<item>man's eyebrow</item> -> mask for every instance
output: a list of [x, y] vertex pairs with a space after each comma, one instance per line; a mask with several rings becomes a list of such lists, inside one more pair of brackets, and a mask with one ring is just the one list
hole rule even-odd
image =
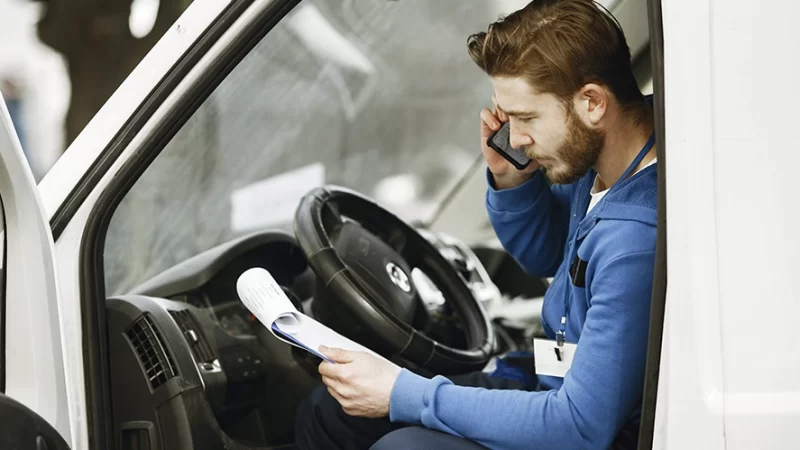
[[505, 110], [501, 108], [499, 109], [504, 112], [506, 115], [511, 116], [519, 117], [520, 116], [533, 117], [537, 117], [538, 115], [537, 113], [533, 111], [511, 110]]

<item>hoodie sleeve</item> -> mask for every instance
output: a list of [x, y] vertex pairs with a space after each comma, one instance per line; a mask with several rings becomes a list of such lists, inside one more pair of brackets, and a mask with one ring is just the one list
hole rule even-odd
[[531, 179], [513, 189], [495, 190], [491, 173], [487, 170], [488, 187], [486, 197], [486, 205], [491, 223], [501, 243], [527, 273], [541, 277], [549, 277], [554, 276], [562, 260], [564, 246], [568, 235], [569, 209], [572, 185], [557, 185], [549, 187], [542, 172], [537, 171]]
[[390, 416], [391, 421], [416, 424], [469, 439], [494, 449], [562, 448], [579, 449], [605, 449], [609, 446], [641, 401], [645, 365], [651, 289], [655, 254], [651, 251], [622, 255], [613, 259], [598, 270], [591, 283], [593, 297], [572, 364], [560, 389], [536, 392], [496, 390], [457, 386], [440, 376], [428, 380], [403, 369], [395, 384], [391, 395]]

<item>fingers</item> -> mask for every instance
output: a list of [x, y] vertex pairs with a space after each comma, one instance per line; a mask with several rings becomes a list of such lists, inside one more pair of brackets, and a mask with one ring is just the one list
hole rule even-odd
[[344, 396], [340, 393], [343, 389], [343, 385], [335, 378], [324, 375], [320, 378], [322, 378], [322, 382], [326, 385], [328, 392], [341, 403], [344, 398]]
[[327, 386], [329, 390], [333, 389], [333, 390], [337, 391], [337, 396], [338, 394], [339, 389], [340, 391], [341, 384], [334, 378], [323, 375], [322, 378], [322, 382]]
[[494, 109], [494, 115], [502, 122], [507, 122], [509, 119], [506, 113], [498, 106], [497, 101], [495, 96], [492, 97], [492, 98]]
[[353, 368], [346, 363], [336, 363], [336, 364], [324, 361], [318, 366], [318, 372], [324, 377], [336, 380], [337, 382], [346, 383], [350, 381], [353, 373]]
[[489, 109], [485, 108], [480, 112], [481, 122], [481, 129], [483, 137], [487, 137], [492, 133], [490, 132], [496, 131], [500, 128], [501, 124], [497, 117]]
[[501, 122], [508, 122], [509, 120], [509, 118], [507, 114], [503, 111], [499, 109], [498, 108], [495, 112], [496, 117], [498, 117]]
[[336, 389], [333, 388], [329, 386], [328, 385], [327, 390], [332, 397], [341, 405], [345, 404], [346, 403], [346, 399], [340, 395], [339, 394]]
[[339, 367], [335, 364], [330, 363], [324, 360], [318, 367], [318, 372], [324, 377], [334, 378], [338, 378], [339, 374]]
[[353, 408], [354, 405], [346, 398], [340, 395], [336, 390], [329, 387], [328, 390], [329, 394], [340, 404], [344, 413], [350, 416], [361, 416], [356, 409]]
[[337, 363], [347, 363], [352, 362], [357, 354], [357, 352], [353, 352], [349, 351], [339, 348], [331, 348], [324, 346], [320, 346], [319, 350], [321, 353]]
[[352, 390], [338, 382], [336, 379], [325, 376], [323, 376], [322, 381], [326, 386], [329, 393], [345, 410], [350, 405], [350, 401]]

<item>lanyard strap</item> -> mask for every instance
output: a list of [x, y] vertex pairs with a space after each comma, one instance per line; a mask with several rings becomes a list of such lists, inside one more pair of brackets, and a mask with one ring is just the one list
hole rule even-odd
[[[633, 161], [615, 184], [615, 185], [610, 188], [609, 194], [623, 181], [629, 177], [653, 147], [655, 144], [655, 134], [653, 133]], [[569, 297], [570, 290], [566, 288], [564, 298], [564, 312], [561, 318], [560, 326], [559, 330], [556, 334], [556, 341], [558, 346], [563, 346], [566, 336], [567, 317], [569, 313], [569, 308], [570, 304]], [[574, 233], [572, 245], [575, 245], [575, 240], [578, 233]]]
[[648, 140], [644, 146], [636, 157], [631, 164], [622, 175], [615, 185], [611, 189], [613, 190], [615, 186], [620, 184], [620, 182], [628, 178], [632, 174], [635, 169], [641, 162], [647, 154], [653, 147], [655, 143], [655, 135], [654, 133], [650, 135]]

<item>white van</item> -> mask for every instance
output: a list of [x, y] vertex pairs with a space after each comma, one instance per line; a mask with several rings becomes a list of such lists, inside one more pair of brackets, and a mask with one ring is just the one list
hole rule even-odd
[[[196, 0], [121, 86], [37, 187], [3, 108], [0, 132], [0, 195], [4, 220], [0, 323], [0, 449], [175, 450], [293, 448], [294, 410], [317, 382], [314, 359], [275, 340], [238, 301], [234, 285], [239, 274], [255, 265], [269, 269], [298, 307], [383, 353], [402, 353], [405, 365], [420, 367], [427, 363], [417, 354], [396, 351], [398, 338], [420, 330], [445, 353], [430, 370], [444, 374], [490, 369], [495, 357], [526, 348], [540, 329], [539, 312], [547, 281], [525, 275], [496, 242], [483, 207], [484, 167], [477, 145], [478, 111], [490, 101], [491, 84], [466, 55], [466, 37], [526, 2], [509, 0]], [[793, 101], [799, 97], [799, 3], [785, 0], [758, 3], [714, 0], [623, 0], [605, 2], [626, 30], [641, 88], [655, 94], [660, 188], [659, 239], [639, 449], [800, 449], [800, 338], [800, 297], [792, 287], [800, 249], [792, 179], [800, 161], [800, 133]], [[400, 254], [412, 243], [425, 258], [406, 257], [423, 309], [404, 318], [376, 300], [355, 276], [335, 289], [321, 281], [332, 269], [313, 257], [322, 245], [309, 230], [320, 230], [335, 245], [344, 217], [361, 216], [362, 225]], [[474, 320], [461, 322], [450, 304], [452, 293], [469, 299]], [[336, 302], [361, 305], [360, 321], [342, 322]], [[426, 269], [462, 280], [444, 289]]]

